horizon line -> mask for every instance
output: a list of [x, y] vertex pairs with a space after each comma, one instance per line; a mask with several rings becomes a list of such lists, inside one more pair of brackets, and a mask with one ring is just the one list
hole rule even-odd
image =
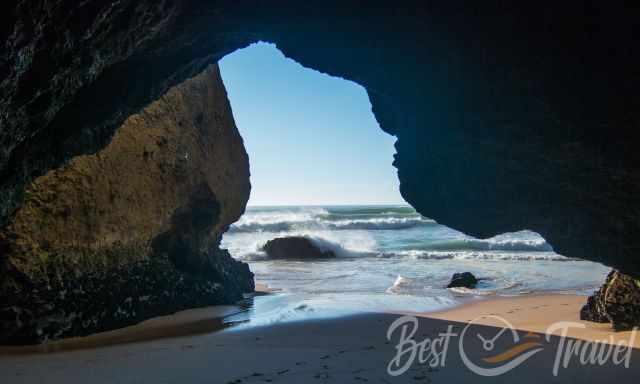
[[404, 206], [413, 207], [408, 203], [404, 202], [400, 203], [386, 203], [328, 203], [308, 204], [294, 203], [280, 204], [276, 203], [272, 204], [247, 204], [246, 207], [282, 207], [301, 206], [308, 207], [331, 206]]

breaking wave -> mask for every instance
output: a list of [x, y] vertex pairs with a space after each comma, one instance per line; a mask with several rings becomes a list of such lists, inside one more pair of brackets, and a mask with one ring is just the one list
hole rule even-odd
[[230, 232], [281, 232], [307, 230], [394, 230], [407, 229], [422, 226], [438, 225], [435, 221], [423, 217], [415, 213], [411, 214], [399, 213], [392, 211], [386, 211], [376, 215], [371, 213], [351, 214], [352, 215], [329, 213], [323, 209], [315, 209], [307, 211], [295, 211], [272, 213], [261, 213], [243, 216], [239, 221], [230, 227]]

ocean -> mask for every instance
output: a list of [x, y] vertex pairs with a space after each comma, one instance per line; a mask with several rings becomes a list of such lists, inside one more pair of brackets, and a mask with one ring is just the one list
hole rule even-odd
[[[597, 263], [560, 256], [540, 235], [527, 230], [504, 234], [488, 239], [472, 238], [420, 215], [410, 206], [328, 206], [322, 207], [249, 207], [239, 221], [232, 225], [223, 238], [222, 247], [227, 248], [234, 257], [248, 263], [258, 282], [263, 283], [276, 290], [276, 294], [255, 298], [252, 323], [268, 323], [312, 317], [328, 317], [367, 312], [406, 312], [440, 310], [484, 297], [524, 295], [544, 292], [589, 294], [603, 282], [609, 268]], [[338, 257], [330, 260], [269, 260], [260, 247], [270, 239], [293, 235], [305, 236], [323, 250], [333, 250]], [[482, 279], [476, 289], [444, 288], [454, 273], [467, 271]]]

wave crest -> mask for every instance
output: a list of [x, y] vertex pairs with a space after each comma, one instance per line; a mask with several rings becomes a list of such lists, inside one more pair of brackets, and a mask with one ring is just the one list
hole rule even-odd
[[306, 219], [298, 217], [293, 218], [275, 219], [270, 220], [260, 219], [249, 219], [241, 220], [230, 227], [230, 232], [283, 232], [301, 230], [393, 230], [406, 229], [421, 226], [437, 225], [434, 220], [425, 219], [421, 217], [391, 217], [364, 219], [348, 219], [329, 221], [320, 218]]
[[379, 255], [382, 257], [409, 257], [414, 259], [435, 260], [449, 260], [447, 259], [463, 260], [514, 261], [580, 261], [580, 259], [570, 258], [556, 254], [552, 252], [539, 252], [517, 253], [508, 252], [462, 251], [436, 251], [414, 250], [408, 250], [395, 253], [387, 253]]
[[476, 239], [457, 239], [430, 244], [426, 249], [431, 250], [439, 250], [443, 251], [448, 250], [492, 251], [507, 251], [552, 252], [553, 248], [544, 239], [500, 239], [495, 238], [486, 240]]

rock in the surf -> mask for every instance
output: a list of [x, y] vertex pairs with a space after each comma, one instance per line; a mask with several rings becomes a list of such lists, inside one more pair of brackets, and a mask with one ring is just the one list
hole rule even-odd
[[602, 323], [610, 322], [615, 331], [629, 330], [640, 325], [640, 281], [632, 277], [613, 270], [608, 275], [603, 286], [590, 297], [588, 299], [587, 304], [580, 310], [580, 318], [584, 320]]
[[452, 277], [451, 281], [447, 286], [447, 288], [462, 287], [469, 288], [471, 289], [476, 287], [478, 280], [472, 273], [468, 272], [464, 272], [462, 273], [455, 273]]
[[330, 250], [323, 250], [313, 243], [309, 238], [301, 236], [292, 236], [288, 237], [276, 238], [268, 241], [263, 247], [263, 249], [270, 258], [275, 259], [318, 259], [335, 258], [336, 254]]

